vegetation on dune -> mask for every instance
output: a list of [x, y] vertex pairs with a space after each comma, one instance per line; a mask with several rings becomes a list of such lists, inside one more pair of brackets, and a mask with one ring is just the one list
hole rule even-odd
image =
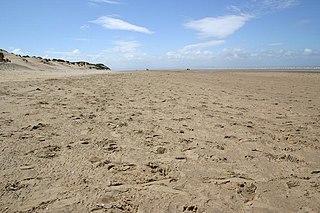
[[105, 65], [100, 63], [101, 64], [95, 64], [95, 68], [99, 70], [110, 70], [110, 68], [106, 66]]
[[10, 60], [5, 58], [3, 53], [1, 51], [0, 54], [0, 62], [12, 62]]
[[[46, 64], [50, 64], [50, 62], [54, 62], [63, 64], [67, 65], [71, 65], [81, 67], [92, 69], [103, 70], [111, 70], [109, 67], [101, 63], [95, 64], [83, 61], [73, 62], [67, 61], [69, 60], [57, 59], [51, 59], [34, 56], [24, 55], [25, 56], [17, 55], [15, 56], [22, 58], [24, 62], [28, 62], [27, 58], [31, 58], [36, 59], [41, 61], [39, 62]], [[0, 62], [11, 62], [10, 60], [5, 58], [3, 52], [6, 52], [7, 54], [7, 51], [0, 49]]]
[[0, 52], [0, 61], [1, 63], [4, 59], [4, 54]]
[[41, 62], [45, 64], [50, 64], [50, 59], [43, 58], [45, 59], [41, 59]]
[[68, 62], [62, 59], [52, 59], [53, 62], [55, 62], [65, 63]]
[[93, 64], [88, 62], [83, 61], [75, 62], [71, 62], [66, 60], [60, 59], [52, 59], [53, 62], [65, 63], [71, 65], [75, 65], [81, 67], [86, 67], [90, 69], [105, 70], [110, 70], [110, 68], [105, 65], [101, 63], [97, 64]]

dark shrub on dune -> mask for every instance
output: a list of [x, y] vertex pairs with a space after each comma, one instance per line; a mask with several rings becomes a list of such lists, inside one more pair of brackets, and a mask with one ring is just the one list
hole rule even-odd
[[10, 60], [5, 58], [3, 53], [1, 51], [0, 54], [0, 62], [12, 62]]
[[60, 59], [52, 59], [52, 61], [56, 62], [65, 63], [67, 61]]
[[41, 62], [45, 64], [49, 64], [50, 60], [51, 59], [45, 59], [47, 58], [41, 60]]
[[0, 53], [0, 61], [1, 63], [4, 59], [4, 55], [1, 51]]
[[81, 62], [76, 62], [78, 66], [86, 66], [87, 64], [87, 62], [79, 61]]
[[103, 64], [95, 64], [95, 68], [98, 70], [109, 70], [111, 69]]

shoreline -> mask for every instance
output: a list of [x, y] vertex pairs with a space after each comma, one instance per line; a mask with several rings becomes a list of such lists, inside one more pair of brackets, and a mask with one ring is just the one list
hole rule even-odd
[[229, 73], [227, 72], [234, 73], [238, 72], [241, 73], [275, 73], [312, 74], [320, 74], [320, 69], [274, 69], [270, 69], [264, 68], [258, 69], [254, 68], [250, 69], [244, 68], [238, 68], [232, 69], [226, 68], [222, 69], [218, 68], [216, 69], [192, 69], [188, 70], [176, 69], [152, 70], [116, 70], [108, 71], [90, 70], [80, 69], [50, 70], [25, 70], [21, 69], [15, 70], [10, 70], [0, 69], [0, 82], [14, 81], [35, 80], [45, 79], [52, 78], [60, 78], [76, 76], [84, 76], [93, 75], [108, 74], [131, 73], [142, 73], [163, 72], [168, 73], [172, 72], [185, 73], [217, 73], [222, 72]]

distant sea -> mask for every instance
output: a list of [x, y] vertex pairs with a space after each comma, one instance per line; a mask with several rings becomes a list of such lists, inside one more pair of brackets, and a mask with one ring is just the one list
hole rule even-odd
[[320, 73], [320, 66], [312, 66], [308, 67], [227, 67], [219, 68], [221, 67], [209, 68], [199, 68], [187, 69], [185, 70], [189, 70], [193, 72], [210, 72], [227, 71], [242, 72], [240, 71], [249, 72], [256, 72], [260, 71], [267, 72], [278, 72], [307, 73]]

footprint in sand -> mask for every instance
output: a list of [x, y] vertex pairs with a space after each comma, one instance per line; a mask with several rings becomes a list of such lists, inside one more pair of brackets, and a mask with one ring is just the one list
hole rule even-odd
[[23, 188], [25, 188], [28, 186], [19, 182], [21, 181], [14, 181], [10, 183], [8, 183], [5, 187], [5, 189], [8, 191], [17, 191]]
[[184, 206], [183, 208], [183, 212], [187, 212], [192, 213], [193, 212], [194, 213], [198, 212], [198, 207], [194, 205], [189, 205], [191, 206]]
[[156, 147], [154, 152], [157, 154], [163, 154], [168, 150], [166, 148], [159, 146], [160, 147]]
[[42, 158], [53, 158], [58, 156], [57, 154], [60, 150], [61, 152], [61, 148], [60, 146], [50, 145], [48, 146], [43, 147], [40, 151], [37, 152], [37, 157]]
[[250, 184], [245, 182], [243, 183], [238, 184], [238, 186], [237, 193], [241, 195], [241, 196], [245, 198], [245, 202], [249, 202], [249, 201], [253, 200], [253, 197], [254, 199], [256, 193], [257, 187], [255, 184], [251, 183]]
[[44, 124], [40, 122], [41, 123], [39, 123], [35, 125], [31, 127], [33, 128], [30, 129], [31, 131], [41, 129], [45, 127], [47, 125], [45, 124]]
[[284, 154], [276, 155], [269, 153], [265, 153], [265, 155], [269, 160], [282, 161], [287, 161], [295, 163], [300, 163], [304, 161], [296, 157], [289, 154]]
[[97, 144], [104, 150], [109, 153], [112, 153], [121, 151], [121, 147], [119, 147], [115, 140], [111, 139], [104, 139], [100, 141]]

